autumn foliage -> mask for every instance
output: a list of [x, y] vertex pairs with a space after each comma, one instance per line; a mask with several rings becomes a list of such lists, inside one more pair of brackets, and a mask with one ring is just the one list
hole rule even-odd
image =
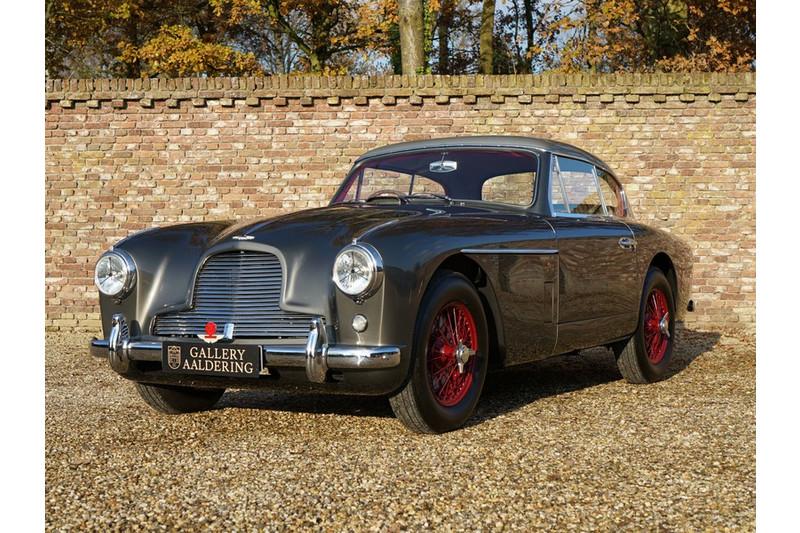
[[396, 0], [46, 0], [46, 73], [53, 77], [248, 75], [301, 72], [366, 74], [401, 71], [401, 30], [414, 30], [404, 36], [406, 46], [419, 46], [413, 69], [417, 73], [459, 74], [476, 72], [523, 73], [556, 70], [569, 72], [656, 71], [738, 71], [755, 69], [755, 0], [403, 0], [403, 9], [421, 5], [422, 19], [415, 28], [405, 28]]
[[118, 58], [121, 62], [129, 64], [139, 63], [143, 76], [156, 76], [162, 74], [174, 76], [187, 76], [200, 72], [212, 75], [239, 74], [258, 74], [261, 69], [253, 53], [241, 53], [225, 45], [203, 41], [193, 34], [190, 28], [182, 25], [161, 26], [156, 35], [137, 48], [129, 42], [121, 42], [119, 46], [120, 52]]
[[579, 16], [562, 21], [562, 31], [570, 35], [561, 51], [557, 68], [568, 71], [690, 71], [694, 70], [717, 71], [737, 71], [753, 69], [755, 59], [755, 0], [584, 0]]

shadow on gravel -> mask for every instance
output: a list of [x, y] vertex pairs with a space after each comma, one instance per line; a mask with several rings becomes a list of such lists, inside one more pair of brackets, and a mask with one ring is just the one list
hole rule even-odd
[[698, 357], [704, 353], [712, 350], [717, 344], [721, 338], [721, 334], [717, 332], [712, 332], [698, 331], [687, 329], [680, 322], [676, 324], [676, 335], [677, 341], [673, 355], [673, 359], [669, 369], [668, 379], [684, 370]]
[[[622, 379], [611, 351], [604, 348], [594, 348], [577, 354], [563, 355], [489, 374], [476, 412], [467, 425], [473, 425], [514, 411], [539, 399], [558, 395], [616, 381]], [[329, 395], [313, 393], [258, 390], [236, 390], [226, 393], [218, 407], [265, 409], [297, 413], [328, 414], [375, 417], [394, 417], [385, 397]], [[714, 347], [720, 338], [718, 333], [693, 331], [685, 328], [680, 323], [676, 332], [677, 342], [668, 379], [687, 368], [694, 360]]]
[[294, 392], [259, 390], [236, 390], [227, 392], [216, 408], [239, 408], [262, 409], [293, 413], [326, 414], [388, 418], [394, 416], [389, 405], [388, 400], [384, 397], [310, 393], [302, 391]]
[[[514, 411], [539, 399], [554, 396], [620, 380], [622, 379], [612, 352], [604, 348], [594, 348], [575, 354], [561, 355], [491, 374], [487, 378], [483, 394], [475, 414], [466, 425], [473, 425]], [[677, 341], [667, 380], [688, 367], [696, 358], [713, 349], [721, 337], [719, 333], [694, 331], [685, 328], [679, 322], [676, 333]]]

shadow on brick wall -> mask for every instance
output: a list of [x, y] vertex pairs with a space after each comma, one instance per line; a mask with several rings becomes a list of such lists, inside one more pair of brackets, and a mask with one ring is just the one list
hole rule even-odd
[[[489, 375], [476, 414], [467, 424], [474, 425], [517, 410], [533, 403], [538, 400], [621, 380], [614, 358], [609, 349], [595, 348], [576, 355], [565, 355], [551, 358]], [[350, 416], [393, 417], [388, 401], [381, 397], [370, 397], [292, 393], [258, 390], [238, 390], [227, 393], [219, 404], [219, 408], [247, 408], [316, 414], [330, 414]], [[679, 325], [677, 333], [678, 341], [670, 370], [670, 377], [686, 369], [696, 359], [714, 348], [720, 339], [720, 333], [695, 331]]]

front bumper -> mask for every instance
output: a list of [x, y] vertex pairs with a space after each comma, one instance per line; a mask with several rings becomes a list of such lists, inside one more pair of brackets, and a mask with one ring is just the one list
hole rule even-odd
[[[321, 319], [313, 319], [305, 344], [262, 344], [262, 368], [291, 368], [304, 367], [308, 381], [315, 383], [324, 383], [328, 378], [328, 370], [352, 370], [391, 369], [399, 366], [401, 362], [401, 348], [397, 346], [372, 346], [329, 344], [325, 328]], [[112, 319], [112, 328], [108, 339], [92, 339], [90, 343], [90, 354], [95, 357], [108, 358], [114, 369], [127, 369], [129, 362], [136, 361], [162, 362], [162, 341], [152, 341], [132, 340], [127, 336], [128, 329], [125, 319], [122, 315], [115, 315]]]

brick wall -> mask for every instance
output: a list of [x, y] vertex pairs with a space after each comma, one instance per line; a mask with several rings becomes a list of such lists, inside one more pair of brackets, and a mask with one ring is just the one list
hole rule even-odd
[[752, 74], [727, 75], [702, 73], [690, 75], [589, 75], [409, 77], [302, 77], [124, 80], [46, 80], [46, 303], [48, 328], [98, 330], [96, 295], [91, 279], [94, 262], [104, 249], [130, 232], [153, 225], [232, 217], [253, 218], [325, 204], [355, 158], [370, 148], [399, 141], [456, 135], [515, 134], [547, 137], [573, 143], [600, 156], [616, 170], [628, 192], [637, 217], [688, 239], [695, 251], [694, 295], [699, 311], [690, 316], [690, 328], [753, 328], [755, 292], [755, 80]]

